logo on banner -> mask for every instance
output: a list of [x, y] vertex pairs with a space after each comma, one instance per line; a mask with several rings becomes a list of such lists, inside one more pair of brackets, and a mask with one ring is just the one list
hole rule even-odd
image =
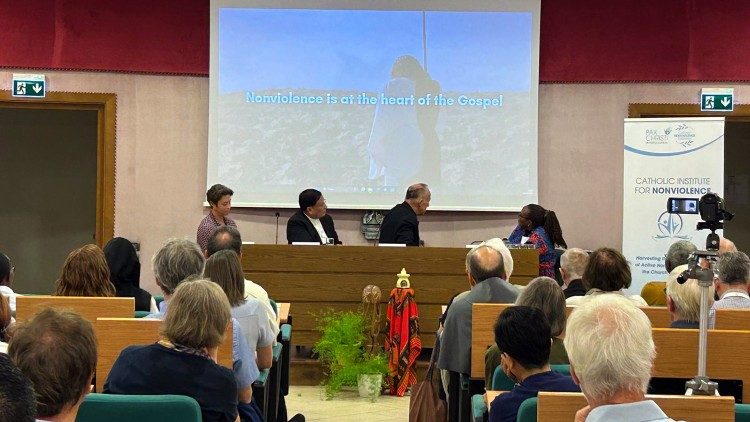
[[650, 145], [662, 145], [669, 144], [671, 140], [675, 143], [687, 148], [691, 146], [695, 140], [695, 130], [685, 123], [677, 125], [676, 127], [668, 127], [661, 131], [654, 129], [647, 129], [645, 135], [645, 144]]
[[673, 136], [677, 143], [681, 145], [685, 148], [690, 147], [693, 143], [695, 139], [695, 130], [686, 124], [681, 124], [674, 128], [674, 134]]
[[676, 238], [684, 240], [688, 240], [692, 238], [692, 236], [686, 235], [680, 235], [684, 225], [683, 220], [680, 214], [671, 214], [665, 211], [661, 213], [657, 220], [657, 228], [660, 233], [653, 237], [655, 239]]

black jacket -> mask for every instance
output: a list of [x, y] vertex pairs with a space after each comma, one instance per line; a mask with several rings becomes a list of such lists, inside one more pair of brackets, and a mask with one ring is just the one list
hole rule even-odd
[[381, 225], [379, 243], [390, 243], [405, 244], [408, 246], [419, 246], [420, 242], [417, 215], [406, 201], [393, 207], [385, 217]]
[[564, 294], [566, 299], [570, 297], [579, 296], [585, 296], [586, 292], [583, 286], [581, 279], [576, 279], [571, 281], [568, 286], [564, 291]]
[[[287, 238], [289, 245], [293, 242], [316, 242], [321, 243], [320, 236], [308, 217], [302, 211], [298, 211], [290, 217], [287, 223]], [[342, 244], [337, 235], [332, 217], [327, 214], [319, 219], [328, 238], [333, 238], [335, 244]]]

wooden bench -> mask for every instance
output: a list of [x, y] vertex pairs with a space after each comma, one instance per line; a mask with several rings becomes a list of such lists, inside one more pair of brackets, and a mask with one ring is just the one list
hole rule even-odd
[[[96, 391], [101, 392], [112, 366], [122, 350], [131, 345], [146, 345], [154, 343], [160, 339], [159, 331], [163, 321], [155, 319], [113, 318], [97, 318], [94, 323], [94, 328], [98, 342], [96, 376]], [[218, 355], [218, 362], [229, 369], [233, 369], [232, 340], [232, 324], [230, 323], [227, 328], [224, 342], [219, 346]]]
[[[709, 330], [708, 337], [706, 370], [708, 377], [712, 380], [741, 380], [744, 384], [742, 399], [742, 403], [750, 403], [750, 365], [747, 365], [747, 354], [750, 349], [750, 331], [718, 330]], [[652, 377], [678, 378], [691, 379], [697, 374], [698, 338], [699, 331], [695, 329], [679, 329], [653, 328], [652, 332], [657, 354], [653, 368]]]
[[[508, 306], [515, 306], [512, 304], [473, 304], [472, 311], [471, 379], [480, 379], [484, 377], [484, 355], [487, 349], [494, 344], [494, 324], [499, 314]], [[750, 330], [750, 310], [722, 309], [717, 311], [716, 324], [717, 329], [743, 329]], [[671, 318], [666, 307], [641, 307], [654, 328], [668, 328], [671, 322]], [[567, 307], [566, 312], [568, 316], [576, 307]]]
[[16, 318], [18, 322], [22, 322], [30, 318], [39, 311], [45, 308], [67, 309], [77, 313], [93, 324], [97, 318], [133, 318], [135, 313], [135, 302], [134, 298], [126, 297], [84, 297], [62, 296], [23, 296], [19, 295], [16, 299]]
[[[647, 395], [646, 398], [655, 401], [664, 412], [671, 418], [675, 420], [682, 420], [694, 422], [734, 422], [735, 418], [733, 397], [686, 396], [678, 395]], [[537, 421], [558, 421], [562, 422], [573, 421], [576, 412], [587, 405], [586, 399], [582, 393], [564, 393], [540, 392], [538, 396], [537, 415]]]
[[[295, 304], [294, 327], [296, 345], [313, 345], [318, 339], [316, 314], [327, 307], [336, 311], [356, 310], [361, 307], [363, 287], [371, 284], [379, 286], [382, 292], [381, 313], [384, 317], [389, 295], [402, 268], [411, 274], [411, 286], [415, 291], [415, 298], [419, 307], [421, 340], [424, 347], [431, 347], [434, 343], [441, 308], [456, 294], [469, 289], [465, 272], [465, 257], [468, 249], [431, 247], [417, 248], [381, 248], [369, 246], [318, 246], [262, 245], [243, 245], [242, 265], [245, 277], [263, 286], [271, 297], [280, 302], [291, 302]], [[538, 252], [533, 249], [510, 249], [514, 259], [514, 269], [511, 281], [516, 284], [525, 284], [538, 275]]]

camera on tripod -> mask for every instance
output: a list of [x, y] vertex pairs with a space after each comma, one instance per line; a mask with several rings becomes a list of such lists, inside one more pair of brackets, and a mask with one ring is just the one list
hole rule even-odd
[[700, 214], [703, 221], [698, 222], [697, 227], [698, 230], [710, 229], [712, 233], [708, 235], [706, 243], [706, 250], [711, 251], [718, 251], [719, 245], [719, 236], [714, 232], [719, 229], [723, 229], [723, 222], [731, 220], [735, 215], [725, 209], [723, 199], [714, 193], [708, 193], [699, 198], [669, 198], [667, 204], [667, 212], [675, 214]]
[[709, 289], [713, 282], [715, 275], [714, 267], [719, 255], [719, 236], [715, 231], [723, 228], [723, 222], [730, 220], [735, 216], [725, 209], [723, 199], [714, 193], [707, 193], [699, 199], [693, 198], [669, 198], [667, 204], [667, 212], [674, 214], [700, 214], [703, 221], [698, 222], [697, 229], [702, 230], [708, 229], [712, 232], [706, 238], [706, 250], [699, 250], [693, 253], [688, 260], [688, 268], [677, 277], [677, 282], [683, 284], [689, 279], [695, 279], [701, 290], [699, 332], [698, 372], [695, 378], [686, 382], [686, 395], [718, 395], [718, 384], [707, 377], [706, 370], [707, 340], [709, 301]]

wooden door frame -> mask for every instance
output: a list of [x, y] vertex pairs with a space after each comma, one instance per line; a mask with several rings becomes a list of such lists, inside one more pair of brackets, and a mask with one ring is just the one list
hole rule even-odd
[[735, 104], [733, 112], [702, 112], [700, 109], [700, 104], [672, 103], [663, 104], [645, 103], [630, 103], [628, 109], [628, 118], [635, 118], [682, 117], [726, 117], [726, 121], [750, 121], [750, 104]]
[[97, 110], [97, 154], [96, 209], [96, 229], [95, 234], [96, 244], [102, 247], [114, 236], [115, 172], [116, 119], [116, 94], [100, 93], [48, 92], [45, 98], [39, 99], [16, 98], [12, 96], [11, 91], [7, 90], [0, 90], [0, 108], [58, 110]]

